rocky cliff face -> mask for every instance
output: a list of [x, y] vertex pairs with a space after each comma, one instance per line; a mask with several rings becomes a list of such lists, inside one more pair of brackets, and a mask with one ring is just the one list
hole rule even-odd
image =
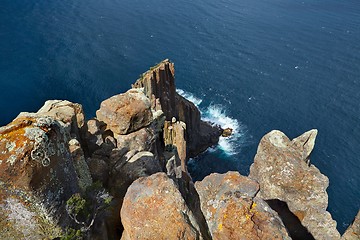
[[[312, 130], [291, 141], [281, 132], [273, 131], [265, 135], [261, 141], [248, 178], [232, 171], [225, 174], [212, 174], [194, 184], [186, 168], [186, 160], [216, 143], [222, 130], [200, 120], [200, 111], [195, 106], [175, 92], [174, 64], [165, 60], [142, 75], [129, 91], [104, 100], [96, 114], [96, 118], [86, 121], [80, 104], [57, 100], [48, 101], [37, 113], [21, 113], [14, 121], [0, 129], [0, 239], [52, 239], [63, 236], [68, 239], [258, 239], [340, 239], [335, 222], [327, 211], [328, 197], [326, 191], [329, 181], [308, 159], [314, 146], [317, 130]], [[341, 239], [359, 239], [359, 214], [353, 224]], [[226, 129], [224, 136], [231, 134], [231, 129]]]
[[[83, 122], [82, 106], [65, 101], [49, 101], [36, 113], [22, 113], [11, 123], [4, 127], [0, 128], [0, 170], [1, 196], [0, 201], [2, 206], [3, 214], [14, 221], [10, 221], [10, 225], [3, 229], [9, 228], [9, 232], [3, 233], [18, 236], [24, 235], [30, 238], [44, 237], [52, 231], [40, 233], [34, 235], [34, 231], [58, 222], [62, 225], [66, 225], [68, 221], [64, 203], [73, 194], [81, 191], [91, 184], [91, 180], [85, 160], [81, 157], [74, 157], [68, 143], [72, 141], [72, 137], [76, 137]], [[25, 214], [33, 227], [28, 230], [21, 227], [19, 216], [15, 217], [16, 212]], [[38, 221], [49, 214], [56, 216], [54, 221]], [[6, 237], [0, 234], [0, 238]], [[33, 222], [35, 218], [39, 220]]]
[[211, 146], [217, 143], [218, 139], [221, 134], [221, 128], [213, 126], [201, 120], [200, 112], [194, 104], [181, 96], [176, 92], [175, 83], [175, 73], [174, 64], [167, 60], [165, 60], [160, 63], [146, 72], [137, 80], [133, 86], [133, 88], [143, 88], [146, 95], [151, 101], [151, 105], [154, 110], [161, 110], [164, 112], [167, 121], [171, 121], [173, 117], [186, 124], [186, 136], [188, 157], [194, 157]]

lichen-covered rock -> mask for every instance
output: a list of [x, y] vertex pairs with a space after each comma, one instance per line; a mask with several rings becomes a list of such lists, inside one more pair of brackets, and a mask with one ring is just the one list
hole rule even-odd
[[304, 227], [306, 227], [315, 239], [322, 239], [326, 240], [335, 239], [339, 239], [340, 235], [336, 229], [336, 223], [332, 218], [330, 214], [326, 211], [328, 203], [328, 197], [326, 190], [329, 184], [328, 178], [324, 175], [313, 165], [309, 163], [309, 156], [314, 146], [317, 130], [312, 130], [305, 133], [292, 141], [283, 133], [275, 130], [265, 135], [261, 140], [253, 163], [250, 169], [250, 177], [260, 183], [260, 196], [266, 200], [278, 199], [287, 203], [289, 210], [297, 216]]
[[[64, 128], [64, 124], [49, 117], [26, 116], [22, 115], [6, 126], [0, 128], [0, 181], [6, 183], [11, 188], [32, 195], [36, 198], [38, 203], [31, 200], [28, 202], [29, 207], [40, 203], [44, 212], [48, 211], [51, 216], [56, 216], [55, 223], [62, 225], [68, 223], [68, 216], [65, 210], [65, 201], [73, 194], [80, 191], [79, 180], [69, 148], [68, 144], [70, 137], [68, 130]], [[34, 232], [47, 224], [37, 223], [35, 218], [40, 216], [35, 212], [40, 205], [34, 206], [35, 210], [28, 209], [26, 204], [24, 209], [20, 200], [16, 201], [5, 201], [3, 210], [11, 210], [15, 206], [23, 210], [29, 216], [29, 220], [23, 219], [23, 224], [27, 221], [33, 221], [34, 228], [29, 228], [29, 232], [20, 232], [19, 234], [32, 235], [29, 237], [21, 237], [16, 239], [45, 239]], [[11, 228], [16, 230], [21, 219], [17, 218]], [[6, 212], [4, 216], [8, 216], [11, 212]], [[12, 216], [17, 213], [13, 211]], [[14, 235], [18, 236], [18, 232]]]
[[286, 230], [281, 220], [275, 211], [268, 206], [266, 202], [255, 196], [259, 190], [259, 184], [247, 177], [242, 176], [237, 172], [229, 172], [225, 174], [212, 174], [206, 177], [201, 181], [196, 182], [195, 186], [200, 198], [201, 207], [213, 239], [247, 239], [251, 240], [270, 239], [291, 239], [288, 235]]
[[353, 222], [348, 228], [343, 235], [341, 239], [344, 240], [359, 240], [360, 238], [360, 211], [359, 211], [355, 218]]
[[117, 95], [105, 100], [101, 104], [100, 109], [96, 113], [97, 119], [106, 123], [108, 128], [115, 134], [127, 134], [138, 130], [143, 127], [148, 126], [152, 122], [153, 118], [150, 101], [144, 94], [142, 89], [131, 89], [125, 93]]
[[121, 210], [121, 220], [124, 227], [124, 231], [121, 239], [201, 239], [202, 237], [197, 223], [192, 213], [185, 204], [185, 202], [175, 184], [165, 173], [158, 173], [147, 177], [138, 179], [130, 186], [126, 194]]
[[81, 105], [77, 103], [73, 103], [66, 100], [48, 100], [38, 111], [37, 113], [30, 113], [24, 112], [19, 114], [19, 117], [25, 116], [32, 117], [49, 117], [62, 123], [64, 129], [66, 129], [72, 137], [79, 138], [79, 130], [84, 126], [84, 122], [85, 116]]
[[0, 182], [0, 239], [12, 240], [27, 239], [31, 240], [46, 239], [51, 239], [62, 236], [62, 230], [56, 224], [57, 219], [53, 219], [42, 203], [28, 192], [14, 189], [10, 186], [8, 186], [4, 183]]

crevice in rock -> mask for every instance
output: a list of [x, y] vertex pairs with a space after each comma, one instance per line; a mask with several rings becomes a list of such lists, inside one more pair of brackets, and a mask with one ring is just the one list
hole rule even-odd
[[200, 198], [191, 180], [190, 176], [183, 172], [183, 177], [181, 178], [173, 178], [173, 179], [177, 184], [180, 192], [185, 202], [188, 207], [192, 212], [199, 226], [200, 230], [201, 233], [204, 240], [208, 240], [212, 239], [209, 228], [206, 221], [205, 217], [202, 212], [201, 209], [200, 202]]
[[287, 203], [277, 199], [273, 199], [269, 200], [265, 200], [271, 208], [279, 214], [279, 216], [282, 220], [290, 236], [293, 240], [315, 240], [311, 233], [308, 232], [307, 228], [302, 225], [301, 222], [295, 214], [290, 211], [287, 205]]

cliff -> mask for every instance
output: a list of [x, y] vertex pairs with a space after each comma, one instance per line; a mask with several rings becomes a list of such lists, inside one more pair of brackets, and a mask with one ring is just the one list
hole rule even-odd
[[[201, 120], [200, 113], [196, 106], [176, 93], [174, 64], [166, 59], [143, 74], [127, 92], [116, 95], [102, 102], [95, 118], [86, 121], [80, 104], [59, 100], [47, 101], [37, 113], [22, 113], [8, 125], [0, 128], [0, 239], [304, 239], [340, 239], [335, 222], [326, 210], [328, 179], [310, 161], [310, 155], [315, 143], [317, 131], [312, 130], [291, 141], [281, 131], [273, 131], [265, 135], [260, 142], [249, 176], [243, 176], [236, 172], [209, 175], [201, 181], [194, 183], [186, 168], [188, 158], [196, 155], [217, 142], [222, 132], [221, 128]], [[358, 216], [354, 222], [342, 239], [359, 239]], [[228, 130], [223, 136], [231, 134]]]

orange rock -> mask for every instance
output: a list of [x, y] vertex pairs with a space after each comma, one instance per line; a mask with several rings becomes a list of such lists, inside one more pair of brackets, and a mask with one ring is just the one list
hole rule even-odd
[[199, 239], [201, 236], [198, 225], [192, 213], [188, 208], [173, 180], [168, 177], [165, 173], [157, 173], [148, 177], [137, 179], [128, 189], [121, 210], [121, 220], [124, 227], [124, 231], [121, 239]]
[[128, 134], [148, 125], [152, 122], [153, 118], [150, 102], [148, 98], [144, 94], [142, 89], [132, 89], [122, 94], [116, 95], [107, 99], [102, 102], [100, 108], [96, 113], [97, 119], [106, 123], [108, 128], [115, 134]]
[[242, 176], [237, 172], [229, 172], [225, 174], [212, 174], [206, 177], [201, 181], [195, 183], [195, 187], [200, 197], [201, 207], [213, 239], [247, 239], [251, 240], [272, 239], [291, 239], [288, 235], [286, 230], [281, 220], [275, 211], [268, 206], [266, 202], [255, 196], [259, 190], [259, 184], [247, 177]]

